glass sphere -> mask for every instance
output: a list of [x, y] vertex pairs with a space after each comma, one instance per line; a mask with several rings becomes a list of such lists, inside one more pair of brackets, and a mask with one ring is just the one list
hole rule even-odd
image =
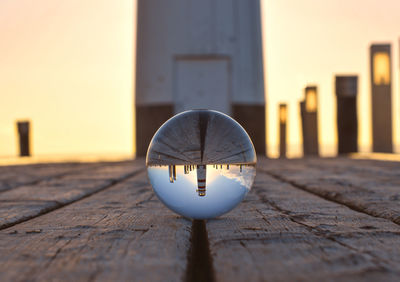
[[147, 154], [146, 161], [148, 176], [155, 193], [162, 202], [173, 211], [185, 217], [196, 219], [204, 219], [213, 218], [228, 212], [240, 203], [250, 190], [256, 174], [255, 166], [257, 161], [254, 147], [250, 138], [244, 129], [232, 118], [222, 113], [211, 110], [189, 110], [176, 115], [164, 123], [155, 134], [150, 143]]

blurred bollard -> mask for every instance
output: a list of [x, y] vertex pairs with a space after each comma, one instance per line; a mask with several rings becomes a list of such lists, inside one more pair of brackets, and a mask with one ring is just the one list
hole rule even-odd
[[30, 156], [30, 122], [28, 121], [20, 121], [22, 122], [17, 122], [17, 125], [19, 137], [19, 154], [21, 157]]
[[392, 107], [391, 96], [392, 92], [391, 71], [391, 44], [373, 44], [370, 48], [370, 62], [371, 88], [372, 120], [373, 152], [385, 152], [389, 153], [393, 152], [392, 135]]
[[313, 86], [305, 87], [305, 100], [300, 103], [300, 108], [302, 125], [303, 141], [303, 152], [304, 156], [311, 155], [318, 155], [319, 150], [318, 141], [318, 124], [317, 117], [318, 113], [317, 92], [317, 87]]
[[345, 154], [359, 151], [358, 150], [357, 143], [358, 135], [357, 108], [358, 76], [335, 76], [335, 83], [337, 102], [337, 120], [338, 142], [338, 154]]
[[280, 146], [280, 158], [286, 158], [286, 144], [287, 140], [286, 136], [287, 120], [287, 105], [285, 104], [279, 104], [279, 126]]

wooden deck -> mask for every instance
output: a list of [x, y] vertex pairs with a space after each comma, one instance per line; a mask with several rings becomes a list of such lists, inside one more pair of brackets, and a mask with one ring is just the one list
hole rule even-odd
[[234, 210], [218, 219], [192, 222], [173, 213], [163, 206], [154, 195], [147, 179], [143, 159], [130, 162], [81, 164], [75, 163], [0, 167], [0, 281], [236, 281], [399, 281], [400, 270], [400, 163], [342, 158], [330, 159], [276, 160], [259, 159], [255, 184], [246, 199]]

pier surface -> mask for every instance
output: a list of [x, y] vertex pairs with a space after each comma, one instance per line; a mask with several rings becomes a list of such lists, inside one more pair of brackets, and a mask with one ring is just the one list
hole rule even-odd
[[217, 219], [193, 222], [171, 212], [157, 199], [148, 182], [143, 159], [133, 161], [105, 163], [73, 163], [0, 166], [0, 281], [237, 281], [331, 281], [340, 279], [362, 281], [398, 281], [400, 273], [400, 163], [371, 160], [356, 160], [342, 157], [330, 159], [310, 158], [294, 160], [271, 160], [262, 158], [258, 160], [256, 178], [252, 190], [236, 209]]

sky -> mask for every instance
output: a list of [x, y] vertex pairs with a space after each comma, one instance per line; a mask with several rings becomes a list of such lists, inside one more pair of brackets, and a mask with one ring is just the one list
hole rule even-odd
[[[34, 155], [79, 154], [121, 154], [132, 155], [134, 151], [134, 80], [134, 69], [136, 1], [128, 0], [0, 0], [0, 157], [17, 155], [16, 120], [31, 119], [33, 130], [32, 143]], [[327, 156], [335, 153], [336, 135], [335, 119], [334, 74], [359, 74], [359, 143], [362, 151], [370, 150], [370, 93], [368, 68], [369, 60], [368, 48], [372, 42], [392, 42], [394, 135], [396, 144], [400, 144], [399, 58], [400, 16], [400, 0], [301, 0], [261, 0], [261, 4], [268, 126], [268, 147], [270, 156], [277, 156], [278, 127], [277, 110], [279, 102], [287, 102], [289, 113], [288, 152], [290, 156], [298, 156], [301, 152], [301, 139], [298, 103], [303, 97], [303, 88], [309, 84], [316, 84], [319, 88], [319, 125], [322, 154]]]
[[94, 0], [0, 0], [0, 92], [0, 156], [17, 155], [17, 143], [14, 124], [16, 120], [29, 118], [32, 122], [33, 132], [33, 154], [40, 155], [69, 154], [133, 154], [132, 102], [133, 6], [132, 1]]

